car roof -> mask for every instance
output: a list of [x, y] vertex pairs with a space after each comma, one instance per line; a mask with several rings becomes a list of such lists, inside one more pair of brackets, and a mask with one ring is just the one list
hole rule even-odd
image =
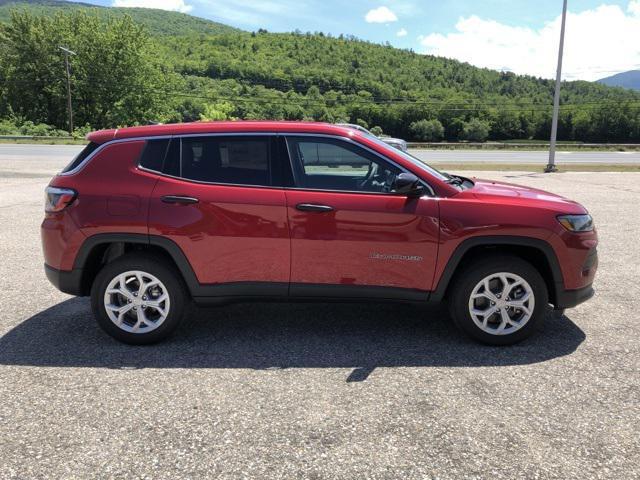
[[221, 121], [163, 124], [112, 129], [96, 131], [86, 135], [89, 141], [100, 144], [113, 140], [133, 138], [193, 134], [220, 133], [259, 133], [263, 132], [286, 133], [304, 133], [327, 134], [343, 136], [352, 136], [359, 133], [354, 129], [321, 122], [275, 121]]

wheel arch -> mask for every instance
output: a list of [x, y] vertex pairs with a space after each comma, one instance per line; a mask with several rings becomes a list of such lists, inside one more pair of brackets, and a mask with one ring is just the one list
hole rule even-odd
[[529, 262], [539, 271], [546, 283], [549, 295], [549, 301], [555, 305], [561, 292], [564, 291], [564, 283], [561, 268], [553, 247], [546, 241], [529, 237], [509, 236], [470, 237], [459, 245], [449, 259], [436, 287], [429, 298], [434, 301], [440, 301], [446, 297], [455, 275], [469, 262], [481, 256], [491, 252], [512, 254]]
[[83, 243], [75, 259], [73, 270], [81, 273], [80, 289], [82, 295], [88, 295], [92, 284], [100, 269], [106, 264], [124, 254], [136, 249], [157, 254], [167, 259], [181, 274], [191, 295], [197, 295], [200, 285], [194, 272], [184, 253], [176, 243], [169, 239], [151, 235], [123, 233], [108, 233], [106, 234], [98, 234], [88, 237]]

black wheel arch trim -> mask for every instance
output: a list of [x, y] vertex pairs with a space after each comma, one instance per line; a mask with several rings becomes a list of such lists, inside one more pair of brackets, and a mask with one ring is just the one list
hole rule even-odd
[[193, 269], [187, 259], [181, 248], [173, 241], [167, 238], [153, 235], [126, 233], [106, 233], [104, 234], [96, 234], [89, 237], [84, 241], [78, 253], [74, 262], [74, 270], [83, 268], [94, 248], [102, 244], [121, 243], [128, 243], [157, 246], [163, 249], [173, 260], [180, 272], [192, 296], [202, 295], [202, 286], [198, 281]]
[[563, 277], [559, 262], [555, 252], [552, 247], [547, 241], [530, 237], [514, 236], [477, 236], [465, 240], [458, 245], [449, 259], [436, 287], [432, 292], [430, 296], [430, 300], [435, 301], [439, 301], [443, 300], [451, 281], [460, 266], [460, 262], [466, 253], [473, 248], [481, 246], [505, 246], [526, 247], [533, 248], [542, 252], [547, 260], [553, 279], [553, 287], [555, 291], [549, 294], [555, 294], [555, 298], [559, 299], [561, 294], [565, 291]]

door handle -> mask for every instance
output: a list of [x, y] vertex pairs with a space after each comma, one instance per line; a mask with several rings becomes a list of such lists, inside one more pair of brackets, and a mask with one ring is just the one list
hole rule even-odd
[[301, 211], [318, 212], [329, 212], [334, 210], [334, 208], [330, 206], [326, 205], [313, 204], [305, 203], [301, 203], [296, 205], [296, 209]]
[[196, 198], [187, 196], [173, 195], [167, 195], [162, 197], [161, 198], [162, 202], [172, 204], [194, 204], [200, 201]]

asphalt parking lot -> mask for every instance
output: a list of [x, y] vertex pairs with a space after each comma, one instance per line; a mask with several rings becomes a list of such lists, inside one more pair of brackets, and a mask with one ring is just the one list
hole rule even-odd
[[56, 291], [44, 277], [38, 227], [43, 214], [43, 189], [52, 174], [69, 160], [63, 154], [41, 161], [0, 156], [0, 478], [310, 478], [314, 479], [601, 478], [640, 478], [640, 223], [638, 216], [640, 173], [564, 173], [555, 175], [482, 172], [481, 176], [549, 189], [584, 203], [596, 219], [601, 241], [597, 296], [558, 319], [549, 317], [543, 329], [526, 342], [510, 348], [484, 347], [463, 338], [447, 320], [444, 308], [365, 304], [241, 304], [196, 312], [191, 322], [170, 341], [150, 348], [120, 345], [100, 331], [92, 319], [87, 299], [74, 299]]

